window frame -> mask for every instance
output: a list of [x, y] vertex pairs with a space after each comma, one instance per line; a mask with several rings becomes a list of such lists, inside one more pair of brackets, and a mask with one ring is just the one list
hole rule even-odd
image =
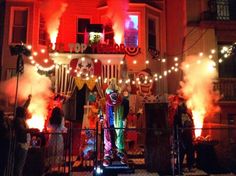
[[[148, 49], [152, 49], [159, 50], [159, 48], [160, 44], [157, 42], [161, 41], [157, 39], [160, 38], [159, 35], [160, 30], [159, 29], [160, 25], [159, 24], [159, 18], [154, 16], [148, 16], [147, 21], [147, 31], [148, 29], [147, 36], [147, 43]], [[155, 27], [155, 48], [151, 47], [150, 48], [149, 39], [149, 34], [150, 34], [149, 30], [150, 32], [149, 27], [149, 20], [150, 20], [154, 21], [155, 25], [154, 23]]]
[[[79, 35], [84, 35], [85, 38], [86, 33], [84, 32], [78, 32], [78, 25], [79, 19], [88, 19], [89, 20], [89, 24], [92, 24], [91, 18], [87, 16], [78, 16], [76, 19], [76, 38], [75, 36], [76, 43], [79, 43], [81, 42], [78, 42], [77, 37]], [[86, 41], [83, 41], [84, 44]]]
[[[140, 38], [141, 34], [141, 16], [139, 12], [128, 12], [127, 16], [131, 15], [135, 16], [135, 14], [138, 18], [138, 36], [137, 47], [139, 47], [141, 43], [140, 39], [141, 41], [141, 36]], [[125, 45], [125, 29], [124, 32], [124, 42], [123, 42]]]
[[13, 39], [13, 31], [14, 17], [15, 11], [25, 11], [26, 9], [27, 13], [27, 21], [26, 25], [27, 23], [26, 30], [26, 39], [25, 43], [28, 43], [29, 33], [28, 35], [29, 29], [29, 7], [19, 7], [13, 6], [12, 8], [11, 6], [10, 13], [10, 24], [9, 39], [9, 44], [19, 44], [18, 42], [14, 42], [12, 41]]
[[[38, 36], [38, 44], [44, 46], [46, 46], [49, 40], [47, 31], [46, 27], [46, 23], [45, 19], [41, 13], [40, 12], [39, 19], [39, 24], [38, 33], [39, 31]], [[45, 37], [45, 39], [39, 38], [41, 37], [40, 32], [41, 31], [44, 33]], [[44, 26], [44, 29], [41, 28], [41, 24], [45, 25]], [[41, 19], [44, 20], [44, 23], [42, 23]]]

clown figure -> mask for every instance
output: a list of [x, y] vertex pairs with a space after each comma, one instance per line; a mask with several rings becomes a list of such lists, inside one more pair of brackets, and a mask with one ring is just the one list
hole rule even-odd
[[[124, 135], [125, 121], [129, 111], [128, 90], [122, 91], [121, 92], [120, 87], [117, 86], [115, 79], [112, 79], [110, 84], [106, 90], [106, 115], [104, 119], [104, 129], [105, 127], [104, 134], [104, 156], [103, 165], [106, 166], [110, 165], [112, 160], [113, 160], [117, 157], [120, 161], [122, 164], [126, 164], [126, 157], [124, 149], [125, 145], [124, 140]], [[124, 93], [124, 95], [120, 94]]]

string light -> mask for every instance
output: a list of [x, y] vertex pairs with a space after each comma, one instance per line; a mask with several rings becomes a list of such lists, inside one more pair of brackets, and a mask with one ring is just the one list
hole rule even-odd
[[48, 59], [44, 59], [44, 63], [48, 63]]
[[[179, 70], [179, 62], [178, 64], [179, 58], [177, 57], [175, 57], [173, 58], [175, 62], [174, 65], [170, 66], [170, 68], [163, 72], [163, 75], [159, 75], [156, 73], [153, 74], [155, 75], [151, 78], [146, 78], [145, 76], [145, 81], [147, 81], [151, 82], [155, 80], [156, 81], [163, 78], [163, 76], [167, 76], [168, 74], [172, 73], [172, 70], [176, 72]], [[59, 65], [61, 65], [61, 63], [59, 63], [56, 65], [53, 64], [52, 66], [46, 68], [39, 65], [36, 66], [37, 63], [36, 62], [33, 58], [34, 57], [32, 56], [37, 56], [38, 54], [37, 52], [33, 52], [33, 55], [28, 57], [32, 64], [35, 64], [36, 67], [41, 70], [46, 70], [50, 69], [59, 68]], [[225, 47], [225, 46], [221, 49], [221, 53], [222, 53], [224, 58], [226, 58], [230, 56], [230, 52], [232, 52], [232, 46], [230, 47]], [[210, 59], [213, 59], [214, 56], [212, 55], [216, 53], [216, 51], [215, 49], [211, 49], [210, 52], [212, 54], [208, 55], [209, 60]], [[130, 82], [133, 84], [135, 84], [135, 80], [132, 80], [132, 82], [129, 78], [129, 80], [123, 80], [126, 82]], [[166, 58], [163, 58], [158, 60], [164, 63], [166, 62]], [[200, 51], [199, 55], [201, 58], [204, 54], [205, 53], [201, 52]], [[139, 85], [141, 83], [139, 79], [139, 78], [135, 78]], [[223, 59], [221, 58], [217, 60], [219, 61], [217, 62], [222, 63], [223, 61]], [[66, 71], [66, 73], [69, 73], [72, 69], [70, 66], [69, 70]], [[56, 52], [55, 51], [54, 56], [58, 56], [60, 54]], [[133, 64], [137, 64], [137, 60], [133, 60]], [[191, 66], [188, 64], [184, 66], [186, 67], [184, 68], [188, 68]], [[121, 65], [125, 63], [124, 62], [123, 60], [119, 62]], [[201, 62], [200, 58], [197, 62], [197, 64], [200, 64]], [[145, 63], [148, 64], [150, 63], [149, 60], [146, 60]], [[46, 51], [42, 49], [40, 53], [44, 53]], [[68, 55], [67, 57], [71, 59], [72, 57], [72, 55]], [[47, 63], [48, 61], [48, 59], [44, 59], [44, 62]], [[82, 57], [81, 60], [84, 61], [86, 57]], [[99, 61], [96, 59], [94, 59], [95, 64], [97, 62]], [[107, 60], [108, 63], [111, 63], [111, 60]], [[105, 78], [104, 82], [108, 81], [107, 80], [107, 78]], [[101, 80], [101, 76], [100, 78], [96, 79], [97, 80]], [[88, 74], [86, 79], [89, 79]], [[77, 70], [74, 71], [77, 72]], [[216, 65], [215, 63], [214, 66]], [[80, 77], [80, 74], [79, 75]]]
[[41, 49], [41, 53], [45, 53], [45, 49]]
[[32, 45], [27, 45], [27, 49], [31, 50], [32, 49]]
[[165, 57], [164, 59], [163, 57], [162, 62], [165, 63], [166, 61]]
[[133, 64], [137, 64], [137, 61], [135, 60], [133, 60]]
[[211, 54], [215, 54], [216, 50], [215, 52], [215, 49], [212, 49], [211, 52]]

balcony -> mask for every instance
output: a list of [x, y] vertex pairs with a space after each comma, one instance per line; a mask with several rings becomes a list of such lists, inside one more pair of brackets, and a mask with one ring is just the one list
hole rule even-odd
[[232, 0], [209, 0], [208, 3], [208, 10], [202, 13], [201, 16], [201, 20], [206, 21], [232, 21], [236, 20], [236, 10], [235, 12], [236, 6], [236, 1]]
[[235, 41], [236, 39], [236, 35], [234, 31], [236, 30], [236, 10], [235, 12], [236, 6], [236, 1], [234, 0], [208, 0], [208, 10], [205, 11], [201, 14], [200, 21], [199, 25], [204, 28], [214, 28], [215, 30], [218, 41], [224, 43], [230, 43]]
[[217, 90], [219, 90], [220, 94], [223, 97], [219, 100], [223, 102], [227, 101], [225, 102], [232, 101], [236, 101], [236, 78], [219, 78], [219, 79], [215, 81], [214, 85], [214, 89]]

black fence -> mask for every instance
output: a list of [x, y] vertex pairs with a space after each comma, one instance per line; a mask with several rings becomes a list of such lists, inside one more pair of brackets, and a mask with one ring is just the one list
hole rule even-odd
[[[104, 130], [113, 130], [115, 129], [106, 128], [99, 122], [94, 129], [82, 129], [79, 125], [74, 122], [68, 122], [66, 133], [56, 133], [40, 132], [34, 129], [30, 129], [30, 137], [27, 156], [23, 172], [25, 176], [60, 175], [71, 175], [77, 173], [80, 175], [111, 175], [145, 175], [149, 174], [162, 175], [179, 175], [186, 172], [195, 172], [202, 175], [217, 174], [225, 174], [236, 173], [236, 128], [230, 126], [212, 125], [201, 128], [203, 137], [194, 138], [192, 142], [193, 146], [192, 170], [186, 170], [188, 165], [187, 151], [183, 152], [183, 144], [182, 131], [187, 130], [193, 133], [198, 129], [188, 128], [179, 128], [174, 134], [173, 129], [165, 128], [123, 128], [114, 130], [124, 130], [125, 150], [127, 157], [127, 163], [122, 165], [115, 159], [109, 167], [104, 167], [102, 162], [104, 157]], [[14, 135], [11, 136], [8, 164], [5, 175], [9, 176], [13, 174], [12, 170], [13, 168], [15, 148]], [[182, 157], [183, 163], [180, 161]]]

